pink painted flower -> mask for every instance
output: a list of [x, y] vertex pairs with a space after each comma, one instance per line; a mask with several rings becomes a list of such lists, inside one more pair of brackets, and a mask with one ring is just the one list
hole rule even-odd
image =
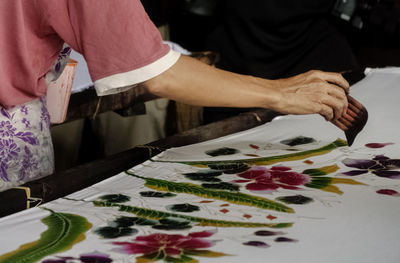
[[211, 241], [203, 239], [211, 236], [216, 232], [210, 231], [204, 231], [200, 232], [191, 233], [186, 236], [174, 234], [157, 233], [146, 236], [139, 236], [131, 242], [113, 242], [113, 244], [122, 246], [121, 251], [128, 254], [142, 254], [147, 255], [156, 253], [159, 254], [163, 254], [169, 256], [179, 256], [184, 254], [185, 250], [195, 250], [204, 248], [208, 248], [214, 245], [215, 241]]
[[268, 192], [273, 191], [279, 188], [290, 189], [300, 189], [296, 186], [304, 185], [308, 184], [311, 180], [310, 176], [306, 174], [303, 174], [292, 171], [291, 168], [283, 166], [273, 166], [270, 170], [264, 167], [256, 166], [242, 173], [238, 174], [238, 176], [244, 178], [244, 180], [236, 180], [233, 182], [240, 183], [248, 183], [245, 188], [252, 191], [266, 191]]

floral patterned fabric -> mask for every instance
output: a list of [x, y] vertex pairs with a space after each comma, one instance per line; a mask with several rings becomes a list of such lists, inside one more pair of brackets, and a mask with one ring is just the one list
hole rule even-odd
[[50, 174], [53, 172], [54, 163], [53, 150], [49, 129], [50, 123], [49, 115], [46, 107], [45, 98], [41, 98], [7, 110], [1, 107], [0, 114], [0, 191], [1, 191]]
[[394, 76], [384, 74], [384, 82], [379, 78], [367, 79], [352, 89], [352, 93], [366, 106], [371, 114], [370, 120], [350, 148], [343, 139], [345, 133], [318, 116], [284, 116], [264, 125], [239, 133], [198, 144], [170, 149], [146, 162], [83, 190], [26, 211], [0, 219], [0, 241], [0, 245], [0, 263], [28, 262], [33, 263], [131, 263], [204, 263], [227, 262], [232, 263], [255, 262], [304, 263], [315, 262], [334, 263], [375, 262], [399, 263], [400, 221], [400, 181], [399, 173], [400, 143], [398, 117], [400, 113], [397, 100], [400, 90], [391, 84], [400, 82], [400, 72]]
[[[20, 185], [26, 182], [52, 174], [54, 170], [54, 158], [53, 149], [50, 132], [50, 117], [46, 105], [46, 98], [42, 97], [21, 105], [8, 109], [0, 107], [0, 191], [6, 190], [12, 187]], [[54, 64], [46, 76], [47, 82], [56, 80], [62, 72], [67, 63], [71, 49], [65, 44], [63, 48]]]

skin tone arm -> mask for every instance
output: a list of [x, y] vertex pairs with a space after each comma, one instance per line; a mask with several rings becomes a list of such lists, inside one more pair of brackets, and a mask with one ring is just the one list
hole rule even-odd
[[317, 113], [321, 115], [327, 120], [335, 120], [341, 117], [347, 110], [347, 100], [346, 95], [349, 89], [349, 84], [340, 74], [317, 71], [311, 71], [287, 79], [271, 80], [233, 73], [214, 68], [187, 56], [181, 56], [177, 63], [163, 73], [149, 80], [144, 83], [149, 92], [159, 96], [193, 105], [221, 107], [251, 107], [266, 108], [287, 114], [312, 114]]

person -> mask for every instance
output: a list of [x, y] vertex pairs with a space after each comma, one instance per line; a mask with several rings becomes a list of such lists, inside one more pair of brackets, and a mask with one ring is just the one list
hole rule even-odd
[[[358, 69], [359, 65], [346, 38], [340, 31], [331, 13], [335, 0], [323, 0], [319, 1], [309, 0], [298, 1], [294, 0], [272, 0], [268, 1], [258, 0], [251, 1], [231, 0], [220, 0], [218, 10], [218, 24], [214, 30], [206, 36], [206, 49], [218, 52], [220, 56], [219, 68], [242, 74], [246, 74], [269, 79], [285, 78], [300, 74], [312, 69], [334, 72], [344, 72]], [[209, 122], [217, 119], [219, 114], [224, 118], [233, 114], [237, 114], [238, 110], [231, 109], [212, 108], [205, 110], [205, 121]], [[197, 0], [197, 2], [208, 2], [205, 0]]]
[[231, 107], [252, 107], [269, 108], [283, 113], [298, 114], [320, 114], [327, 120], [339, 119], [347, 109], [346, 93], [350, 87], [340, 74], [318, 71], [312, 71], [286, 79], [272, 80], [237, 74], [211, 67], [194, 59], [172, 51], [169, 46], [163, 43], [159, 32], [147, 15], [139, 0], [55, 0], [12, 0], [14, 1], [0, 1], [0, 59], [2, 63], [0, 71], [0, 152], [0, 191], [53, 173], [52, 145], [49, 130], [49, 119], [45, 101], [47, 82], [54, 78], [46, 77], [48, 72], [60, 67], [56, 61], [65, 43], [85, 57], [96, 90], [99, 96], [103, 96], [123, 91], [133, 87], [142, 82], [150, 92], [158, 96], [195, 105]]

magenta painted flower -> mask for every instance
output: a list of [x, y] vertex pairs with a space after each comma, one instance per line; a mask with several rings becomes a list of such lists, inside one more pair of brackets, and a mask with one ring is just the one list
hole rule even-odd
[[290, 189], [294, 190], [299, 189], [298, 186], [305, 185], [311, 182], [311, 178], [308, 174], [303, 174], [292, 171], [291, 168], [283, 166], [274, 166], [270, 169], [263, 167], [257, 166], [252, 168], [245, 172], [238, 174], [238, 176], [244, 178], [244, 180], [236, 180], [233, 182], [240, 183], [248, 183], [245, 188], [252, 191], [266, 191], [268, 192], [273, 191], [279, 188]]
[[359, 170], [353, 170], [346, 172], [342, 173], [343, 175], [354, 176], [370, 172], [380, 177], [384, 177], [392, 179], [400, 179], [400, 159], [391, 159], [383, 155], [377, 155], [372, 160], [358, 159], [353, 159], [347, 158], [341, 162], [348, 167], [356, 168]]
[[[188, 257], [188, 255], [194, 255], [201, 256], [205, 251], [209, 256], [217, 255], [214, 251], [211, 255], [209, 250], [202, 250], [200, 249], [208, 248], [214, 245], [215, 241], [205, 240], [216, 232], [210, 231], [203, 231], [201, 232], [191, 233], [187, 236], [175, 234], [171, 234], [157, 233], [146, 236], [139, 236], [131, 242], [113, 242], [113, 244], [123, 246], [120, 250], [121, 252], [129, 254], [141, 254], [148, 259], [152, 259], [153, 261], [160, 260], [167, 258], [182, 258], [183, 256]], [[222, 256], [222, 254], [218, 254], [218, 256]]]

